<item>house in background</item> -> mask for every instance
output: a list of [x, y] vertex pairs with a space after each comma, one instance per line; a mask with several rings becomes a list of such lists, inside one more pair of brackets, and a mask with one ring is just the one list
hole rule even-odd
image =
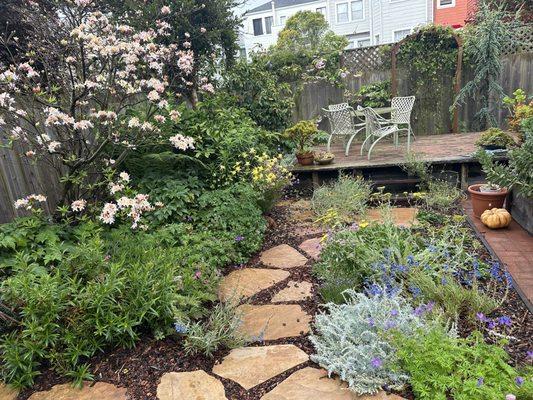
[[259, 46], [266, 48], [276, 43], [278, 35], [283, 28], [288, 18], [300, 11], [312, 11], [322, 13], [329, 24], [331, 30], [337, 34], [346, 36], [349, 42], [348, 48], [354, 48], [395, 42], [400, 40], [412, 32], [415, 27], [433, 22], [434, 0], [272, 0], [250, 10], [243, 15], [243, 28], [241, 32], [241, 55], [249, 56], [250, 52]]
[[435, 9], [434, 13], [435, 17], [435, 24], [449, 26], [456, 28], [462, 28], [472, 18], [475, 13], [477, 4], [477, 0], [435, 0]]

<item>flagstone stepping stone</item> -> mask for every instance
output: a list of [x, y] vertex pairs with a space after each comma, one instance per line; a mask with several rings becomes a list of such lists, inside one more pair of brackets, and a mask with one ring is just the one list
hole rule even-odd
[[162, 377], [157, 389], [157, 398], [160, 400], [183, 400], [187, 399], [194, 400], [227, 400], [223, 384], [217, 379], [208, 374], [202, 370], [188, 372], [175, 372], [165, 373]]
[[270, 379], [291, 368], [308, 361], [309, 357], [306, 353], [294, 345], [288, 344], [278, 345], [258, 347], [245, 347], [232, 350], [223, 360], [222, 363], [218, 364], [213, 367], [213, 373], [236, 382], [245, 389], [248, 390]]
[[70, 383], [68, 384], [57, 385], [48, 391], [36, 392], [29, 397], [29, 400], [96, 400], [126, 400], [126, 388], [118, 388], [111, 384], [102, 382], [98, 382], [92, 386], [92, 383], [84, 383], [83, 389], [75, 388]]
[[303, 251], [308, 255], [315, 260], [317, 260], [318, 259], [321, 252], [322, 248], [321, 238], [312, 238], [305, 241], [299, 245], [299, 249]]
[[265, 265], [275, 268], [284, 269], [298, 267], [305, 265], [307, 262], [307, 258], [297, 251], [297, 250], [286, 244], [282, 244], [265, 251], [261, 254], [260, 261]]
[[18, 391], [13, 388], [8, 386], [3, 383], [0, 382], [0, 400], [14, 400], [16, 399], [18, 395]]
[[[416, 223], [417, 223], [416, 217], [418, 210], [417, 208], [408, 208], [392, 207], [391, 210], [391, 217], [395, 224], [399, 226], [409, 227]], [[377, 209], [369, 209], [366, 214], [366, 220], [371, 221], [383, 221], [381, 210]]]
[[401, 400], [401, 397], [394, 395], [388, 395], [384, 392], [379, 392], [377, 395], [359, 396], [349, 390], [344, 382], [342, 384], [338, 378], [334, 379], [328, 378], [326, 370], [308, 367], [297, 371], [275, 387], [274, 389], [263, 396], [260, 400]]
[[290, 273], [286, 271], [274, 269], [261, 269], [249, 268], [235, 271], [232, 272], [223, 279], [219, 287], [219, 299], [223, 301], [234, 300], [249, 297], [275, 284], [280, 282], [289, 277]]
[[310, 326], [311, 316], [302, 310], [301, 306], [297, 305], [253, 305], [245, 304], [238, 307], [236, 311], [241, 314], [242, 323], [239, 328], [240, 332], [247, 337], [252, 340], [260, 341], [265, 340], [273, 340], [290, 337], [296, 337], [310, 332]]
[[312, 296], [312, 282], [301, 282], [289, 281], [287, 287], [283, 289], [275, 295], [272, 299], [272, 303], [284, 302], [301, 301], [306, 299]]

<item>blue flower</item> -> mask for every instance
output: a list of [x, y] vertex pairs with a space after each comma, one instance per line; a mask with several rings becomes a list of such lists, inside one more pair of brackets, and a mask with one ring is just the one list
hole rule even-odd
[[381, 368], [383, 364], [382, 360], [380, 358], [376, 357], [374, 357], [371, 361], [371, 365], [375, 368]]
[[441, 278], [441, 283], [442, 285], [446, 285], [448, 283], [446, 278], [444, 277]]
[[373, 327], [375, 326], [375, 322], [374, 322], [373, 318], [368, 318], [368, 321], [367, 319], [369, 326]]
[[510, 326], [512, 325], [511, 318], [507, 316], [501, 316], [500, 318], [499, 316], [498, 323], [501, 325]]
[[412, 285], [410, 285], [409, 288], [409, 290], [412, 294], [414, 298], [418, 297], [421, 293], [421, 289], [419, 287]]
[[526, 358], [530, 360], [533, 360], [533, 351], [529, 350], [528, 350], [526, 354]]
[[479, 312], [476, 314], [476, 318], [482, 322], [486, 322], [487, 320], [487, 319], [483, 313]]
[[438, 252], [437, 251], [437, 247], [433, 245], [430, 245], [426, 248], [432, 253]]
[[515, 378], [515, 383], [519, 386], [521, 386], [524, 382], [524, 378], [519, 376]]
[[492, 277], [492, 278], [497, 280], [500, 281], [502, 280], [501, 274], [501, 270], [500, 265], [498, 262], [493, 262], [492, 264], [491, 262], [490, 274]]
[[240, 235], [239, 235], [235, 237], [235, 241], [238, 242], [240, 242], [244, 240], [244, 237]]
[[408, 255], [406, 259], [408, 264], [410, 265], [414, 264], [414, 256], [412, 255]]
[[479, 378], [478, 378], [477, 382], [477, 386], [479, 387], [483, 385], [484, 383], [484, 379], [485, 378], [481, 377]]
[[399, 315], [399, 314], [398, 310], [392, 310], [391, 312], [391, 316], [392, 316], [394, 317]]
[[174, 322], [174, 327], [177, 333], [179, 334], [183, 334], [187, 333], [188, 329], [187, 325], [182, 324], [178, 322], [176, 322], [175, 324]]
[[373, 296], [376, 296], [382, 293], [382, 290], [380, 286], [374, 283], [367, 288], [367, 293]]

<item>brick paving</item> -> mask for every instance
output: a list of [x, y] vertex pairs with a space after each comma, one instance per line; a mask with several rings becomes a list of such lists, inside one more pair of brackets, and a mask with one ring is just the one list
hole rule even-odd
[[515, 284], [531, 304], [533, 302], [533, 236], [529, 235], [522, 227], [513, 220], [508, 228], [502, 229], [492, 230], [488, 228], [477, 218], [473, 214], [470, 199], [463, 204], [467, 214], [474, 224], [478, 232], [483, 236], [490, 247], [497, 256], [507, 267], [513, 278]]
[[[395, 166], [405, 163], [405, 158], [407, 154], [406, 138], [402, 136], [399, 147], [395, 147], [393, 143], [385, 140], [377, 144], [372, 152], [370, 162], [367, 158], [367, 152], [360, 156], [361, 143], [352, 143], [348, 158], [344, 154], [342, 139], [338, 139], [332, 146], [331, 150], [335, 155], [334, 163], [330, 165], [301, 166], [297, 165], [293, 166], [293, 171], [305, 171], [332, 170], [342, 168], [365, 168]], [[481, 134], [477, 132], [450, 134], [444, 134], [424, 136], [418, 136], [416, 140], [411, 142], [411, 150], [423, 159], [435, 163], [456, 163], [474, 161], [473, 153], [477, 150], [475, 143]], [[316, 150], [325, 150], [325, 146], [319, 146]]]

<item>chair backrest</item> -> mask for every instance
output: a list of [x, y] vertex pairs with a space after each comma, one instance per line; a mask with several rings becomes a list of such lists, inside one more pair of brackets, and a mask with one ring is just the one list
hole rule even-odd
[[354, 131], [352, 116], [353, 108], [348, 105], [348, 103], [343, 103], [339, 104], [330, 105], [328, 109], [324, 109], [328, 116], [330, 122], [331, 132], [332, 135], [348, 135], [353, 134], [353, 129]]
[[370, 107], [365, 107], [360, 110], [363, 114], [365, 118], [365, 123], [367, 127], [369, 135], [370, 134], [372, 134], [377, 131], [381, 128], [378, 115], [375, 111], [375, 110]]
[[406, 124], [410, 123], [411, 115], [415, 100], [415, 96], [407, 96], [405, 97], [394, 97], [391, 102], [391, 106], [393, 110], [391, 114], [391, 122], [399, 124]]

